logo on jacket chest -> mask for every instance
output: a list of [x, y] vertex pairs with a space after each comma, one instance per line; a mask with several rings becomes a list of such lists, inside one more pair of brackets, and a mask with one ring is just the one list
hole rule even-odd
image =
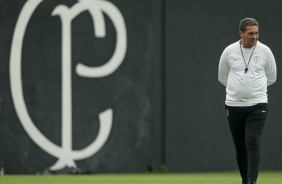
[[254, 60], [257, 64], [258, 61], [260, 61], [260, 57], [259, 56], [255, 56], [254, 59]]

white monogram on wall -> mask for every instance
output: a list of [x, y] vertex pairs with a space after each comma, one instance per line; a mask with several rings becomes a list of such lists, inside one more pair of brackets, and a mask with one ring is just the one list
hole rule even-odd
[[116, 30], [116, 47], [112, 57], [104, 65], [96, 67], [92, 67], [79, 63], [76, 67], [77, 74], [82, 77], [94, 78], [105, 77], [113, 73], [120, 65], [124, 59], [127, 47], [127, 39], [125, 23], [122, 15], [118, 9], [111, 2], [104, 0], [80, 0], [70, 8], [64, 5], [59, 5], [53, 10], [52, 15], [60, 17], [62, 24], [62, 147], [55, 144], [45, 137], [35, 125], [28, 113], [23, 94], [21, 67], [23, 41], [28, 23], [34, 12], [39, 5], [44, 0], [28, 0], [25, 4], [21, 12], [15, 28], [11, 49], [10, 60], [10, 79], [12, 96], [16, 112], [25, 130], [34, 142], [45, 151], [59, 159], [54, 165], [49, 168], [52, 170], [58, 170], [64, 168], [65, 166], [76, 167], [75, 160], [80, 160], [91, 156], [100, 150], [107, 140], [111, 131], [113, 116], [112, 108], [107, 109], [99, 114], [100, 128], [97, 137], [92, 143], [82, 150], [72, 150], [72, 102], [71, 59], [71, 24], [72, 20], [85, 11], [89, 11], [93, 21], [95, 36], [100, 38], [106, 36], [105, 22], [103, 13], [109, 16]]

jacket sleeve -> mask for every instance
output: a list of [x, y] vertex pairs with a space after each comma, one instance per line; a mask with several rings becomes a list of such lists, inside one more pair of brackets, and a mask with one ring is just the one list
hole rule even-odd
[[267, 61], [265, 68], [265, 70], [267, 78], [267, 84], [268, 86], [276, 82], [277, 75], [277, 71], [275, 59], [270, 49], [268, 48], [266, 55]]
[[228, 62], [228, 54], [227, 49], [225, 49], [222, 54], [220, 58], [218, 69], [218, 78], [219, 82], [223, 84], [224, 86], [228, 86], [227, 85], [228, 76], [230, 68]]

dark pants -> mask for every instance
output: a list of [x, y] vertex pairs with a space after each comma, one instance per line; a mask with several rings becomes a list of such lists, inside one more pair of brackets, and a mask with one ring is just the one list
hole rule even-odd
[[230, 130], [232, 135], [235, 146], [237, 162], [239, 167], [240, 172], [243, 182], [256, 182], [258, 176], [260, 159], [260, 149], [261, 137], [266, 118], [267, 118], [268, 107], [267, 103], [261, 103], [253, 106], [241, 107], [225, 106], [229, 123]]

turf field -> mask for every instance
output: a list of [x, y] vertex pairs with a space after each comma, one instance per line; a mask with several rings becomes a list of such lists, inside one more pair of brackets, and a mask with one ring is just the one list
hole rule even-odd
[[[26, 176], [20, 175], [10, 175], [0, 176], [0, 184], [242, 184], [238, 172], [223, 172], [221, 173], [181, 173], [177, 174], [173, 173], [157, 174], [152, 174], [148, 173], [144, 174], [106, 174], [84, 175], [67, 175], [49, 176], [27, 175]], [[280, 172], [260, 172], [258, 184], [282, 184], [282, 171]]]

